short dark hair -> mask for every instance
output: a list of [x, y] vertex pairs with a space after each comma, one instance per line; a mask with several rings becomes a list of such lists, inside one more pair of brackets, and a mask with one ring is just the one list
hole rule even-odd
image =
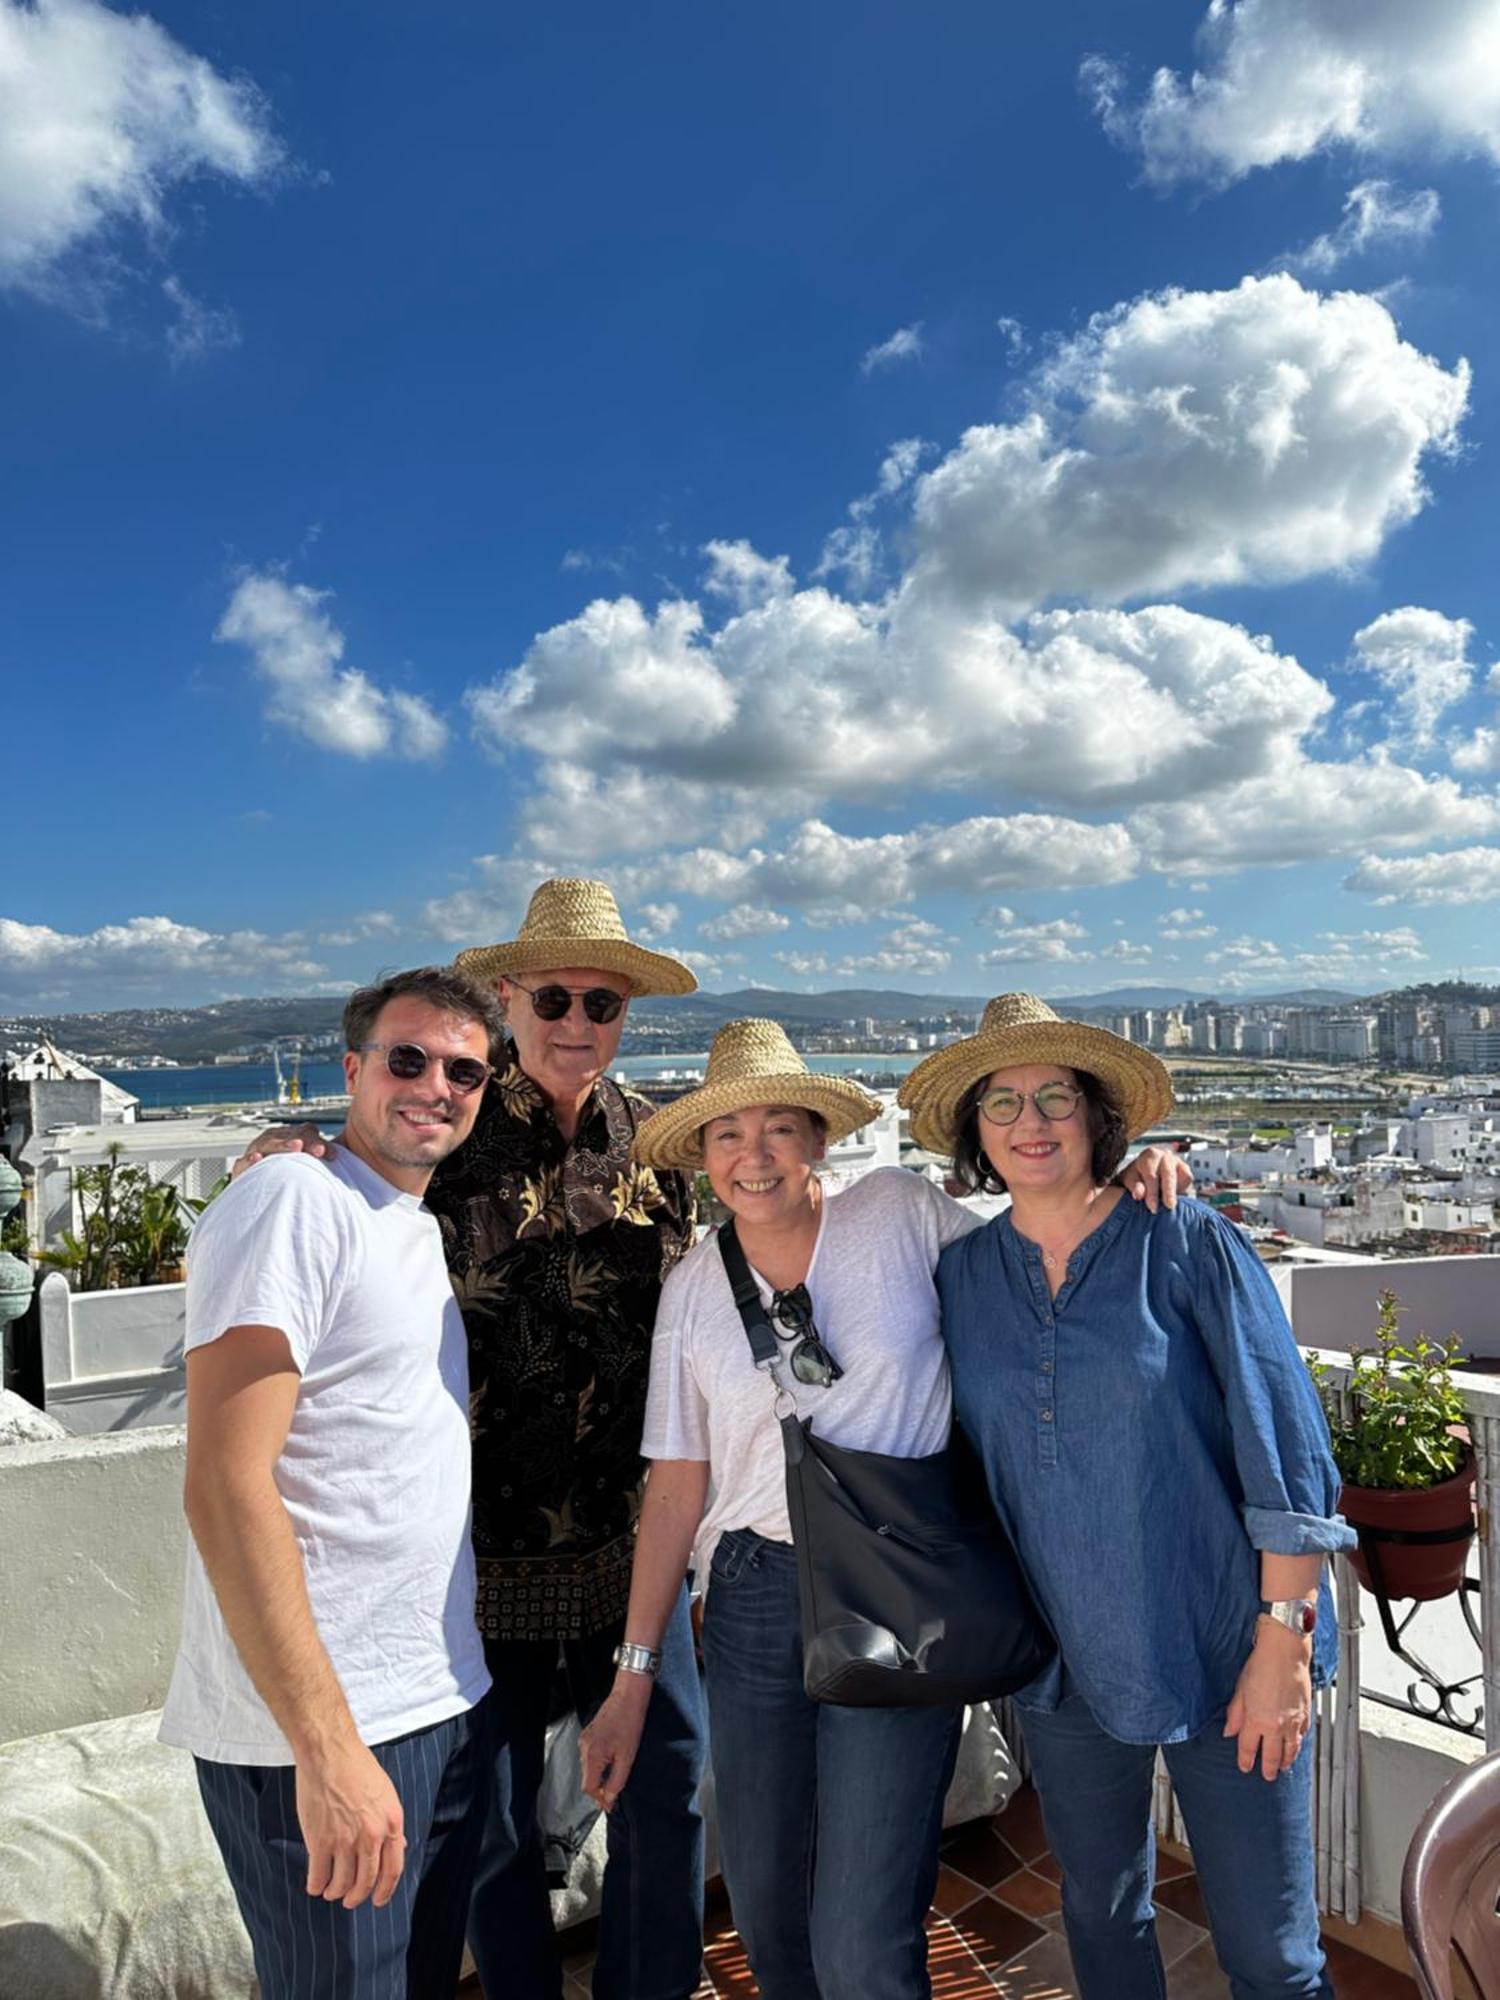
[[[1092, 1141], [1091, 1172], [1095, 1186], [1103, 1186], [1113, 1178], [1125, 1156], [1128, 1141], [1122, 1109], [1112, 1091], [1093, 1073], [1077, 1069], [1072, 1072], [1084, 1096]], [[1007, 1186], [984, 1152], [979, 1133], [980, 1102], [989, 1085], [989, 1072], [971, 1084], [957, 1106], [957, 1131], [953, 1160], [954, 1176], [965, 1192], [1004, 1193]]]
[[484, 1027], [492, 1061], [504, 1035], [504, 1019], [495, 991], [480, 984], [450, 966], [428, 966], [388, 974], [376, 982], [352, 992], [346, 1004], [341, 1021], [347, 1050], [358, 1051], [369, 1041], [380, 1013], [393, 1000], [412, 996], [445, 1013], [478, 1022]]

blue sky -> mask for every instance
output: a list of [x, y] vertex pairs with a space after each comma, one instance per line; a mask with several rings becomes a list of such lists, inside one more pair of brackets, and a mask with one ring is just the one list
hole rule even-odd
[[637, 931], [691, 959], [705, 985], [1075, 993], [1149, 982], [1231, 994], [1315, 984], [1363, 990], [1461, 971], [1500, 980], [1500, 614], [1493, 556], [1500, 0], [1350, 7], [1341, 0], [1027, 8], [835, 0], [807, 7], [603, 9], [159, 6], [133, 17], [85, 0], [0, 1], [0, 541], [10, 857], [0, 898], [0, 1009], [187, 1004], [235, 993], [336, 991], [373, 970], [511, 934], [542, 874], [605, 874]]

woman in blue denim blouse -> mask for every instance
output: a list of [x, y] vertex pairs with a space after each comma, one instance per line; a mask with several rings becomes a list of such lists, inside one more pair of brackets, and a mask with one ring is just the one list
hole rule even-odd
[[1355, 1540], [1335, 1511], [1338, 1485], [1321, 1412], [1273, 1285], [1242, 1233], [1198, 1201], [1150, 1213], [1109, 1184], [1128, 1142], [1171, 1108], [1170, 1078], [1155, 1056], [1105, 1031], [1059, 1017], [1028, 994], [991, 1001], [978, 1034], [927, 1059], [902, 1088], [918, 1142], [951, 1155], [968, 1186], [1010, 1191], [1011, 1210], [945, 1250], [937, 1274], [957, 1415], [981, 1454], [992, 1494], [1060, 1643], [1057, 1662], [1017, 1697], [1052, 1848], [1063, 1871], [1063, 1915], [1083, 2000], [1158, 2000], [1167, 1991], [1153, 1924], [1152, 1769], [1160, 1746], [1186, 1822], [1217, 1953], [1237, 2000], [1329, 1995], [1316, 1911], [1311, 1837], [1311, 1691], [1331, 1674], [1337, 1645], [1323, 1558]]

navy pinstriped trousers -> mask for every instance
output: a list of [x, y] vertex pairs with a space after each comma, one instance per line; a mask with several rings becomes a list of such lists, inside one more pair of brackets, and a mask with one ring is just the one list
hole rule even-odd
[[401, 1798], [407, 1844], [405, 1864], [391, 1903], [378, 1910], [368, 1900], [354, 1911], [306, 1893], [307, 1852], [295, 1814], [295, 1767], [239, 1766], [195, 1760], [201, 1796], [251, 1940], [262, 2000], [423, 2000], [453, 1993], [458, 1982], [470, 1889], [488, 1802], [493, 1763], [487, 1697], [475, 1709], [372, 1749]]

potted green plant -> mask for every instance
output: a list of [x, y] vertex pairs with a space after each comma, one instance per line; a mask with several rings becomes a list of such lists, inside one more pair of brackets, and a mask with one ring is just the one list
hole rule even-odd
[[1341, 1404], [1323, 1368], [1309, 1361], [1329, 1425], [1334, 1460], [1342, 1479], [1339, 1510], [1361, 1538], [1349, 1559], [1363, 1586], [1373, 1590], [1372, 1559], [1387, 1597], [1430, 1600], [1450, 1594], [1461, 1585], [1473, 1531], [1474, 1455], [1462, 1428], [1465, 1413], [1450, 1371], [1460, 1349], [1456, 1337], [1439, 1344], [1422, 1335], [1403, 1343], [1398, 1323], [1403, 1308], [1389, 1287], [1379, 1294], [1374, 1347], [1350, 1350], [1352, 1379], [1346, 1404]]
[[127, 1270], [137, 1284], [180, 1282], [183, 1276], [182, 1260], [187, 1241], [187, 1227], [179, 1191], [168, 1184], [148, 1180], [137, 1190], [128, 1238], [129, 1252]]
[[181, 1281], [190, 1220], [207, 1202], [190, 1201], [171, 1185], [153, 1180], [144, 1168], [124, 1163], [120, 1145], [114, 1144], [103, 1163], [74, 1170], [74, 1187], [78, 1200], [79, 1230], [63, 1232], [55, 1247], [41, 1253], [39, 1260], [46, 1267], [63, 1271], [76, 1291], [89, 1291]]

